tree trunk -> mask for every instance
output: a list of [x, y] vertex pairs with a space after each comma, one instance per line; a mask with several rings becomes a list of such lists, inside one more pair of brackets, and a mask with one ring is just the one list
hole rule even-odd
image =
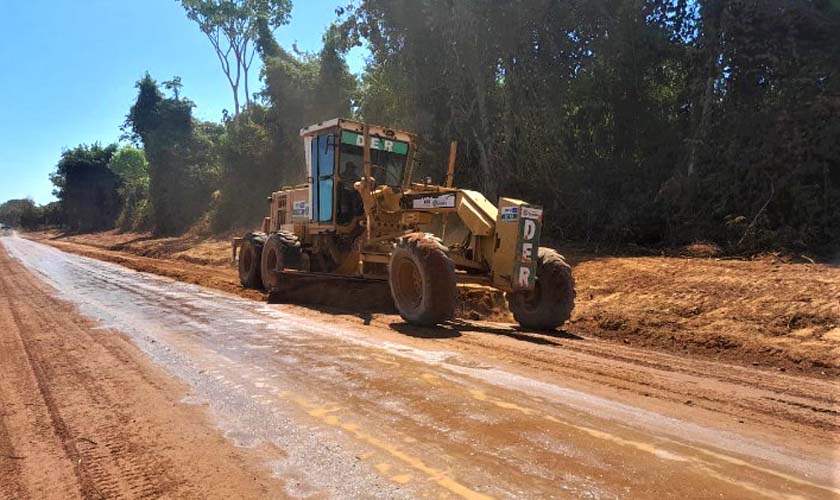
[[479, 130], [473, 128], [473, 132], [479, 152], [479, 158], [482, 176], [481, 183], [484, 194], [488, 199], [493, 200], [497, 195], [497, 179], [492, 160], [492, 149], [493, 145], [492, 128], [490, 127], [487, 107], [485, 90], [480, 69], [476, 68], [474, 75], [474, 86], [479, 118]]
[[494, 200], [496, 193], [495, 178], [494, 178], [487, 148], [477, 132], [474, 129], [474, 138], [479, 154], [479, 161], [481, 173], [481, 185], [483, 193], [489, 200]]
[[246, 66], [245, 70], [244, 81], [245, 104], [246, 109], [250, 104], [249, 81], [248, 68]]
[[704, 27], [704, 42], [706, 46], [707, 57], [706, 68], [706, 78], [700, 115], [689, 146], [689, 156], [686, 174], [690, 177], [695, 173], [697, 157], [701, 147], [705, 146], [710, 120], [711, 107], [714, 96], [714, 84], [719, 76], [720, 69], [718, 61], [720, 54], [720, 24], [723, 7], [720, 0], [709, 0], [702, 5], [702, 12]]
[[235, 108], [235, 112], [234, 116], [238, 116], [240, 112], [240, 105], [238, 89], [238, 84], [231, 84], [233, 95]]

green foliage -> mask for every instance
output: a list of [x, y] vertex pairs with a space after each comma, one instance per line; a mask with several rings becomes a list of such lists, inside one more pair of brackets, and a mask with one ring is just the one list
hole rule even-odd
[[460, 144], [456, 184], [483, 190], [488, 195], [514, 195], [547, 207], [549, 233], [556, 237], [597, 242], [659, 244], [711, 239], [737, 250], [754, 250], [776, 246], [814, 248], [840, 243], [838, 180], [839, 111], [840, 12], [824, 2], [795, 1], [661, 0], [525, 0], [511, 3], [486, 0], [363, 0], [345, 15], [341, 26], [348, 44], [367, 42], [373, 56], [363, 78], [358, 110], [365, 120], [415, 130], [426, 140], [421, 151], [422, 173], [438, 179], [443, 175], [448, 141], [456, 138]]
[[840, 75], [837, 70], [840, 59], [840, 12], [820, 2], [793, 2], [769, 0], [762, 2], [724, 2], [716, 13], [717, 39], [722, 55], [717, 56], [714, 99], [709, 107], [704, 143], [698, 154], [697, 174], [690, 179], [681, 199], [672, 201], [676, 216], [686, 225], [722, 241], [735, 242], [743, 249], [752, 251], [775, 247], [798, 249], [840, 247]]
[[127, 117], [124, 127], [129, 138], [142, 142], [148, 163], [148, 193], [149, 205], [140, 205], [142, 219], [150, 217], [155, 231], [164, 234], [173, 234], [184, 230], [199, 218], [206, 209], [217, 184], [220, 170], [216, 146], [225, 131], [221, 125], [196, 121], [192, 117], [193, 103], [187, 99], [166, 97], [161, 93], [156, 81], [147, 74], [137, 84], [138, 96]]
[[240, 83], [244, 81], [244, 93], [246, 105], [250, 105], [249, 72], [256, 48], [255, 43], [260, 28], [271, 30], [287, 24], [292, 7], [292, 0], [180, 0], [189, 18], [197, 23], [212, 45], [233, 93], [235, 115], [240, 114]]
[[356, 79], [350, 73], [344, 58], [345, 46], [337, 28], [330, 27], [324, 37], [325, 43], [319, 54], [290, 54], [279, 46], [265, 23], [263, 22], [258, 45], [265, 62], [264, 76], [266, 87], [263, 96], [269, 106], [255, 105], [226, 123], [226, 133], [220, 149], [222, 158], [221, 190], [219, 202], [213, 218], [213, 228], [218, 231], [238, 226], [254, 226], [266, 214], [264, 199], [284, 184], [304, 183], [304, 157], [299, 131], [303, 126], [332, 118], [352, 115], [352, 99], [356, 92]]
[[257, 224], [266, 213], [265, 199], [284, 182], [278, 165], [279, 153], [276, 148], [273, 131], [266, 108], [259, 105], [253, 105], [226, 124], [226, 133], [220, 147], [223, 168], [221, 178], [222, 189], [218, 205], [213, 214], [212, 229], [219, 231], [234, 227], [249, 227]]
[[64, 224], [64, 213], [60, 202], [55, 201], [39, 207], [40, 215], [40, 227], [62, 227]]
[[118, 193], [120, 179], [109, 168], [110, 161], [117, 149], [116, 145], [102, 146], [97, 143], [91, 146], [81, 145], [73, 149], [63, 151], [55, 171], [50, 177], [55, 186], [54, 194], [62, 204], [64, 222], [71, 231], [83, 232], [112, 228], [120, 209], [120, 201]]
[[111, 160], [110, 167], [112, 171], [119, 175], [123, 182], [129, 182], [148, 178], [148, 163], [142, 150], [131, 146], [126, 146], [119, 149], [114, 155]]
[[[107, 193], [107, 175], [122, 182], [123, 227], [142, 227], [147, 221], [157, 232], [176, 233], [200, 220], [216, 230], [255, 225], [265, 213], [264, 197], [281, 186], [305, 181], [299, 128], [327, 119], [350, 116], [416, 132], [421, 140], [416, 175], [443, 179], [449, 140], [460, 141], [456, 185], [482, 190], [491, 199], [498, 195], [519, 197], [547, 208], [547, 236], [596, 243], [678, 244], [699, 240], [713, 241], [736, 251], [750, 252], [780, 247], [834, 252], [840, 245], [840, 12], [836, 1], [772, 0], [364, 0], [338, 12], [338, 21], [325, 32], [323, 48], [316, 54], [285, 51], [276, 41], [272, 31], [287, 22], [292, 4], [288, 0], [180, 0], [213, 45], [234, 92], [237, 113], [220, 125], [195, 120], [178, 76], [162, 85], [174, 96], [166, 97], [148, 73], [137, 85], [138, 94], [125, 122], [126, 137], [143, 146], [148, 165], [144, 167], [139, 150], [121, 150], [112, 162], [100, 162], [104, 151], [74, 150], [68, 160], [98, 164], [92, 185]], [[250, 49], [262, 56], [264, 88], [255, 103], [239, 113], [239, 81]], [[81, 193], [63, 169], [53, 177], [69, 225], [79, 226]], [[360, 83], [347, 69], [346, 50], [364, 43], [373, 53]], [[251, 97], [244, 79], [246, 104]]]
[[143, 151], [131, 146], [125, 146], [116, 152], [111, 160], [110, 167], [120, 178], [122, 182], [119, 192], [122, 202], [122, 209], [115, 225], [124, 230], [141, 230], [151, 228], [151, 205], [149, 201], [149, 189], [150, 183], [148, 162]]
[[21, 221], [26, 217], [27, 212], [33, 212], [36, 208], [35, 203], [30, 199], [13, 199], [0, 204], [0, 223], [1, 223], [9, 227], [22, 227]]
[[47, 227], [60, 227], [63, 223], [63, 213], [59, 202], [52, 202], [42, 206], [36, 205], [32, 199], [13, 199], [0, 204], [0, 222], [6, 226], [20, 228], [26, 230], [32, 230], [41, 229]]

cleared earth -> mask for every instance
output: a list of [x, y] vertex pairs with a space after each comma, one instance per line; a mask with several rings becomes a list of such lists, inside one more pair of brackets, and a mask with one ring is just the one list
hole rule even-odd
[[[695, 357], [831, 377], [840, 377], [840, 267], [835, 265], [785, 262], [774, 256], [753, 260], [724, 260], [712, 258], [656, 257], [605, 257], [562, 249], [573, 265], [578, 294], [574, 315], [565, 332], [581, 337], [607, 339], [627, 345], [648, 348]], [[67, 251], [115, 262], [134, 268], [260, 300], [263, 294], [241, 289], [231, 261], [230, 241], [226, 238], [208, 239], [191, 236], [156, 238], [147, 233], [108, 232], [68, 236], [38, 232], [27, 236]], [[332, 284], [313, 279], [294, 282], [287, 293], [275, 299], [359, 316], [385, 324], [401, 321], [394, 313], [387, 285]], [[513, 322], [500, 293], [481, 287], [461, 287], [458, 314], [461, 319]]]
[[[267, 305], [68, 254], [17, 238], [4, 238], [1, 243], [16, 260], [0, 250], [3, 342], [18, 350], [3, 350], [0, 474], [17, 479], [0, 483], [3, 497], [61, 497], [62, 488], [76, 488], [84, 497], [109, 486], [107, 497], [172, 496], [275, 496], [278, 491], [293, 497], [542, 497], [645, 498], [667, 496], [720, 498], [832, 498], [840, 494], [837, 450], [840, 422], [836, 398], [840, 384], [830, 376], [813, 377], [672, 355], [564, 332], [541, 334], [521, 332], [504, 323], [465, 321], [440, 329], [410, 329], [388, 314], [342, 314], [289, 305]], [[47, 495], [40, 494], [39, 456], [64, 466]], [[190, 405], [177, 402], [188, 386]]]

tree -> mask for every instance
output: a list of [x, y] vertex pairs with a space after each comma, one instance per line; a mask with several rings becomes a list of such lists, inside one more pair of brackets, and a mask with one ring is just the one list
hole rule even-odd
[[362, 0], [340, 14], [346, 43], [367, 45], [373, 54], [363, 77], [358, 110], [364, 120], [412, 130], [422, 138], [420, 173], [441, 176], [449, 140], [459, 140], [457, 184], [480, 189], [489, 196], [507, 194], [543, 205], [547, 210], [546, 235], [594, 242], [660, 244], [712, 240], [739, 252], [774, 247], [822, 248], [840, 245], [840, 167], [837, 150], [840, 139], [840, 73], [834, 70], [840, 60], [840, 9], [835, 2], [799, 0], [519, 0]]
[[132, 146], [126, 146], [119, 149], [114, 155], [111, 160], [110, 166], [112, 171], [119, 175], [124, 182], [130, 182], [143, 179], [148, 177], [148, 163], [142, 150]]
[[291, 0], [180, 0], [188, 17], [196, 23], [209, 40], [217, 56], [233, 94], [235, 115], [240, 114], [240, 85], [244, 84], [245, 103], [250, 105], [249, 73], [256, 51], [256, 38], [258, 34], [258, 21], [262, 20], [272, 30], [288, 23], [292, 5]]
[[123, 127], [126, 138], [141, 142], [148, 162], [150, 207], [146, 209], [151, 215], [153, 229], [159, 234], [174, 234], [185, 230], [207, 210], [212, 192], [216, 189], [220, 167], [217, 146], [224, 132], [223, 125], [195, 120], [192, 116], [193, 103], [189, 99], [164, 96], [155, 80], [147, 73], [136, 85], [138, 90], [137, 99], [130, 109]]
[[172, 91], [175, 100], [180, 100], [180, 92], [183, 86], [181, 76], [174, 76], [172, 80], [166, 81], [163, 82], [163, 86], [168, 90]]
[[53, 192], [63, 207], [65, 223], [71, 231], [83, 232], [107, 229], [112, 227], [121, 207], [118, 191], [120, 181], [116, 174], [109, 168], [110, 160], [118, 148], [114, 144], [104, 147], [97, 143], [90, 146], [82, 144], [72, 149], [63, 151], [55, 171], [50, 177], [55, 187]]
[[220, 198], [213, 217], [213, 227], [217, 230], [253, 225], [265, 212], [265, 197], [282, 185], [304, 182], [304, 157], [299, 131], [303, 125], [352, 114], [351, 101], [356, 92], [356, 79], [350, 72], [344, 59], [345, 47], [336, 26], [329, 27], [324, 36], [324, 48], [317, 54], [290, 54], [278, 45], [265, 19], [258, 21], [257, 49], [265, 62], [264, 77], [267, 87], [263, 95], [267, 106], [255, 104], [225, 123], [226, 131], [219, 149], [222, 161]]
[[143, 150], [130, 146], [125, 146], [116, 152], [110, 161], [110, 167], [122, 180], [119, 192], [122, 202], [122, 209], [116, 223], [119, 228], [136, 230], [149, 228], [151, 221], [151, 206], [149, 198], [149, 187], [150, 183], [148, 163]]
[[26, 198], [28, 199], [13, 199], [0, 204], [0, 223], [12, 227], [21, 227], [23, 218], [25, 218], [27, 214], [34, 210], [36, 206], [32, 199]]
[[44, 207], [38, 206], [33, 203], [29, 203], [23, 206], [20, 219], [20, 225], [23, 229], [30, 230], [35, 230], [41, 228], [45, 225], [44, 220]]

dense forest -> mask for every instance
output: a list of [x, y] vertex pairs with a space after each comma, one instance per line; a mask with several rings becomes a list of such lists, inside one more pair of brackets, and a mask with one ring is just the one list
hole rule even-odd
[[[123, 146], [81, 145], [63, 152], [52, 177], [58, 202], [42, 208], [18, 199], [0, 206], [0, 222], [61, 225], [74, 232], [114, 227], [173, 235], [190, 229], [210, 233], [257, 225], [263, 214], [265, 196], [282, 185], [303, 181], [303, 151], [299, 128], [333, 117], [350, 117], [418, 133], [420, 173], [441, 180], [451, 139], [460, 142], [456, 186], [479, 189], [492, 200], [499, 195], [520, 197], [547, 208], [546, 232], [551, 239], [595, 244], [663, 246], [708, 241], [742, 254], [772, 249], [833, 253], [840, 247], [840, 0], [361, 0], [336, 11], [319, 53], [303, 53], [280, 46], [272, 34], [288, 22], [292, 4], [287, 0], [182, 0], [186, 12], [220, 54], [230, 45], [236, 72], [220, 58], [234, 97], [234, 110], [219, 123], [199, 121], [180, 77], [162, 83], [147, 74], [136, 83], [137, 95], [126, 116]], [[371, 53], [361, 76], [351, 74], [345, 60], [348, 49], [365, 45]], [[264, 66], [259, 84], [247, 80], [248, 54], [261, 58]]]

